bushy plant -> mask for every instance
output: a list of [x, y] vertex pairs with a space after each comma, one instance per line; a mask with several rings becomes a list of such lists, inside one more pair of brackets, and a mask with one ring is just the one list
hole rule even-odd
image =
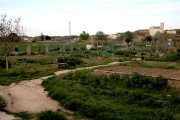
[[[0, 60], [0, 68], [6, 68], [6, 61], [1, 59]], [[10, 67], [11, 69], [11, 64], [12, 66], [11, 62], [8, 62], [9, 69]]]
[[57, 60], [58, 63], [67, 63], [69, 66], [74, 67], [77, 65], [79, 65], [83, 63], [82, 59], [78, 57], [74, 56], [61, 56], [63, 57], [59, 57]]
[[161, 76], [155, 78], [148, 76], [142, 75], [138, 73], [135, 73], [130, 76], [128, 76], [123, 79], [123, 83], [126, 87], [135, 88], [143, 88], [147, 90], [149, 89], [150, 90], [164, 90], [167, 86], [168, 84], [167, 79]]
[[172, 52], [174, 53], [169, 53], [165, 55], [162, 59], [164, 60], [162, 61], [174, 62], [180, 60], [180, 53], [176, 53]]
[[38, 117], [39, 120], [67, 120], [67, 118], [63, 115], [57, 112], [49, 111], [44, 111], [46, 112], [41, 112]]
[[0, 96], [0, 110], [3, 110], [6, 106], [7, 104], [5, 100], [3, 100], [5, 99]]

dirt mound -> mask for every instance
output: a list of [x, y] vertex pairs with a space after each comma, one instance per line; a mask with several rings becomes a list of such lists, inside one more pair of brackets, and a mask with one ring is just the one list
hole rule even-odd
[[40, 112], [44, 110], [55, 110], [59, 108], [58, 102], [57, 102], [46, 95], [48, 94], [41, 85], [42, 81], [42, 79], [35, 79], [37, 80], [24, 81], [17, 84], [12, 84], [9, 86], [0, 86], [0, 95], [4, 97], [8, 103], [6, 109], [12, 112], [22, 112], [24, 111], [32, 113]]

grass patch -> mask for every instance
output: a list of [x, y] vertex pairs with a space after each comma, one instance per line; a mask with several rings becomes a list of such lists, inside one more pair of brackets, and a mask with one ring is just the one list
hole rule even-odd
[[48, 111], [43, 111], [45, 112], [41, 112], [38, 116], [38, 120], [67, 120], [67, 118], [62, 114], [58, 112]]
[[54, 68], [47, 65], [31, 64], [27, 64], [27, 63], [25, 64], [21, 64], [13, 66], [14, 67], [8, 70], [9, 71], [2, 69], [0, 69], [0, 84], [3, 85], [8, 85], [14, 82], [19, 82], [23, 80], [29, 80], [42, 77], [43, 76], [51, 75], [52, 74], [56, 71], [57, 71], [57, 68]]
[[127, 66], [142, 67], [155, 68], [170, 69], [180, 69], [180, 63], [176, 62], [167, 62], [153, 61], [145, 61], [141, 60], [143, 61], [133, 61], [126, 63], [121, 63], [118, 65], [123, 66]]
[[112, 74], [108, 76], [103, 74], [95, 75], [90, 71], [80, 71], [72, 72], [62, 77], [56, 77], [50, 78], [42, 83], [43, 85], [48, 92], [49, 92], [49, 96], [58, 101], [66, 108], [75, 111], [80, 114], [87, 117], [97, 120], [130, 120], [134, 119], [153, 120], [155, 119], [158, 120], [164, 119], [171, 120], [175, 119], [176, 114], [180, 113], [180, 101], [179, 103], [180, 98], [176, 96], [167, 97], [164, 93], [166, 92], [168, 94], [170, 88], [167, 87], [167, 79], [160, 77], [155, 78], [142, 75], [139, 74], [127, 75]]

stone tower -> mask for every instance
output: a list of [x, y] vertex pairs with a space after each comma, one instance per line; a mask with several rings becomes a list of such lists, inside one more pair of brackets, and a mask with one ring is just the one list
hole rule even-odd
[[160, 23], [160, 27], [164, 32], [164, 22], [162, 22]]

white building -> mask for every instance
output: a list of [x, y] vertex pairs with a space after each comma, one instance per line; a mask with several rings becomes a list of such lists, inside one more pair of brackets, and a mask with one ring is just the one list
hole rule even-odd
[[114, 40], [121, 36], [121, 33], [116, 33], [118, 34], [112, 34], [108, 35], [108, 38]]
[[153, 26], [149, 28], [149, 33], [152, 37], [153, 36], [157, 33], [164, 33], [164, 23], [163, 22], [159, 24], [161, 25], [159, 26]]

